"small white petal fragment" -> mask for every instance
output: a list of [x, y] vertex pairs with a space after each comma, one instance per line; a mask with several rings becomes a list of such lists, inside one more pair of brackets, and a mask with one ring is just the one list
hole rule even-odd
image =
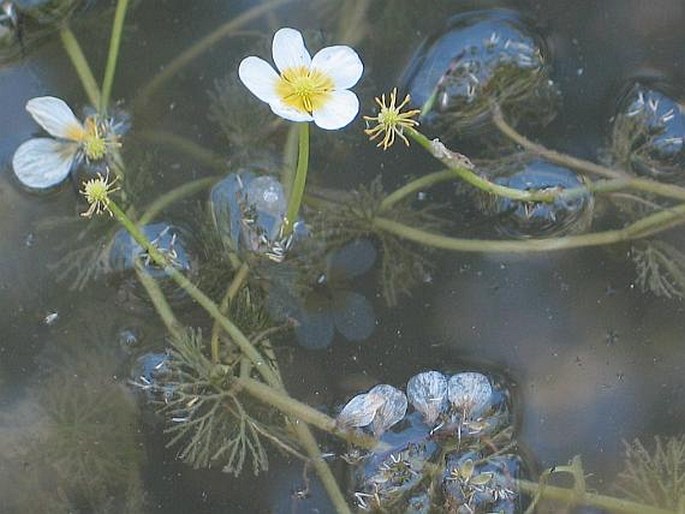
[[83, 137], [84, 131], [83, 125], [75, 116], [70, 107], [62, 100], [58, 98], [49, 96], [33, 98], [26, 103], [26, 109], [40, 126], [44, 128], [48, 133], [54, 137], [76, 141]]
[[242, 60], [239, 66], [239, 78], [250, 91], [259, 99], [267, 103], [271, 104], [279, 99], [277, 95], [275, 85], [279, 79], [278, 75], [269, 63], [260, 58], [254, 56], [250, 56]]
[[281, 73], [288, 68], [303, 67], [309, 68], [311, 62], [311, 58], [309, 53], [305, 46], [302, 34], [297, 30], [290, 28], [281, 28], [274, 35], [272, 46], [272, 54], [276, 66]]
[[360, 394], [352, 398], [345, 406], [337, 417], [336, 420], [338, 426], [343, 429], [352, 428], [358, 428], [366, 426], [372, 423], [377, 411], [385, 399], [379, 395]]
[[77, 144], [48, 138], [36, 138], [23, 143], [15, 152], [13, 159], [13, 168], [15, 174], [22, 184], [32, 189], [45, 189], [58, 185], [67, 177], [73, 165], [77, 150]]
[[475, 419], [483, 415], [488, 407], [490, 407], [493, 393], [492, 386], [487, 376], [476, 372], [464, 372], [453, 375], [449, 380], [448, 385], [448, 399], [454, 409], [469, 418]]
[[379, 437], [388, 429], [403, 419], [406, 413], [408, 403], [405, 394], [401, 391], [392, 386], [385, 384], [379, 384], [369, 391], [368, 396], [375, 396], [383, 399], [381, 406], [378, 409], [372, 423], [372, 430], [375, 436]]
[[313, 112], [314, 123], [321, 128], [328, 130], [334, 130], [342, 128], [352, 122], [359, 112], [359, 102], [357, 97], [352, 91], [346, 90], [338, 90], [330, 93], [330, 99], [319, 109]]
[[422, 414], [427, 425], [432, 427], [438, 418], [447, 408], [448, 381], [446, 377], [437, 371], [428, 371], [414, 376], [408, 381], [407, 388], [407, 394], [409, 401], [416, 410]]
[[352, 88], [359, 80], [363, 72], [363, 65], [357, 53], [351, 47], [340, 45], [323, 48], [317, 53], [312, 60], [311, 67], [323, 72], [333, 80], [336, 89], [340, 90]]

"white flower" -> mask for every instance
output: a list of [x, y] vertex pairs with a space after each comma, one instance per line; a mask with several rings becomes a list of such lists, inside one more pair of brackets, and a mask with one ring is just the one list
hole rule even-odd
[[110, 136], [106, 124], [100, 123], [93, 117], [88, 117], [84, 123], [80, 122], [66, 103], [58, 98], [48, 96], [30, 99], [27, 103], [26, 109], [40, 126], [55, 138], [34, 138], [20, 145], [13, 156], [13, 166], [16, 177], [28, 188], [43, 189], [55, 186], [66, 179], [75, 162], [83, 156], [90, 161], [96, 161], [105, 158], [109, 145], [116, 144], [116, 136]]
[[363, 73], [363, 65], [357, 53], [351, 47], [339, 45], [323, 48], [312, 58], [306, 48], [300, 31], [289, 28], [282, 28], [275, 33], [272, 46], [273, 59], [279, 74], [265, 60], [251, 55], [243, 60], [239, 67], [239, 77], [248, 89], [259, 99], [269, 104], [274, 113], [290, 121], [301, 122], [313, 121], [321, 128], [331, 130], [342, 128], [350, 123], [359, 112], [359, 102], [355, 94], [348, 90], [357, 83]]

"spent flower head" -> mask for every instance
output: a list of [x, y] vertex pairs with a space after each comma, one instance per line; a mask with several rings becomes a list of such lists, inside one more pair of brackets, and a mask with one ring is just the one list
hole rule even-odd
[[117, 128], [108, 120], [103, 120], [96, 116], [88, 116], [83, 124], [78, 120], [69, 106], [61, 99], [49, 96], [30, 99], [26, 105], [26, 109], [40, 126], [54, 138], [34, 138], [21, 144], [16, 151], [13, 158], [13, 168], [16, 176], [25, 186], [35, 189], [45, 189], [57, 185], [67, 178], [75, 163], [84, 158], [87, 162], [101, 161], [106, 158], [111, 148], [120, 146]]
[[319, 127], [329, 130], [339, 129], [349, 124], [356, 116], [359, 110], [359, 102], [357, 96], [349, 89], [357, 83], [363, 73], [363, 65], [357, 53], [351, 47], [340, 45], [323, 48], [312, 58], [306, 47], [301, 33], [291, 28], [282, 28], [274, 34], [272, 47], [273, 59], [278, 72], [266, 61], [255, 56], [249, 56], [242, 60], [238, 70], [240, 79], [255, 96], [269, 105], [275, 114], [290, 121], [301, 122], [313, 121]]
[[82, 216], [90, 218], [95, 214], [99, 215], [106, 211], [112, 217], [112, 212], [110, 208], [110, 200], [109, 195], [121, 189], [116, 184], [117, 179], [109, 180], [109, 175], [103, 176], [99, 172], [97, 177], [88, 180], [84, 183], [80, 193], [85, 197], [89, 207], [86, 212], [81, 213]]
[[379, 98], [375, 98], [376, 103], [379, 105], [380, 109], [376, 116], [363, 116], [369, 127], [370, 122], [376, 124], [370, 128], [367, 128], [364, 132], [373, 140], [382, 136], [382, 139], [378, 142], [377, 146], [386, 150], [393, 145], [397, 136], [402, 139], [408, 147], [409, 142], [404, 134], [404, 130], [408, 128], [413, 128], [419, 125], [418, 121], [413, 118], [421, 113], [419, 109], [415, 109], [402, 112], [402, 110], [410, 101], [410, 96], [406, 95], [403, 101], [397, 106], [397, 88], [394, 88], [390, 93], [386, 103], [386, 95], [384, 94]]

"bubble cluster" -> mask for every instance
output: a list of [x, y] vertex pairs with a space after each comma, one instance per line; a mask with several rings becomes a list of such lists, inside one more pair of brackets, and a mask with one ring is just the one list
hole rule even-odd
[[[510, 393], [497, 377], [474, 371], [464, 371], [450, 376], [434, 370], [420, 373], [410, 378], [405, 393], [385, 383], [353, 398], [343, 407], [337, 419], [339, 428], [364, 430], [380, 437], [378, 447], [358, 460], [347, 459], [355, 464], [355, 486], [352, 494], [358, 508], [365, 511], [421, 513], [436, 510], [461, 513], [520, 512], [527, 500], [516, 489], [516, 479], [527, 476], [527, 464], [516, 451]], [[379, 431], [376, 422], [380, 418], [383, 430]]]
[[[292, 243], [292, 237], [282, 238], [280, 234], [287, 207], [286, 197], [282, 186], [276, 178], [266, 175], [259, 176], [250, 171], [244, 170], [237, 173], [231, 173], [213, 187], [210, 194], [210, 203], [214, 224], [226, 249], [230, 252], [260, 254], [276, 262], [281, 262]], [[305, 229], [302, 222], [296, 222], [294, 228], [295, 237], [302, 236]]]
[[593, 197], [584, 187], [582, 180], [577, 174], [570, 170], [538, 159], [525, 162], [513, 160], [498, 171], [499, 177], [494, 180], [497, 184], [524, 191], [536, 191], [540, 192], [553, 191], [560, 193], [565, 190], [571, 190], [568, 195], [560, 194], [552, 203], [534, 202], [524, 202], [503, 197], [483, 197], [482, 207], [486, 214], [493, 216], [495, 229], [500, 233], [509, 237], [517, 238], [548, 237], [565, 235], [582, 232], [588, 228], [592, 218], [594, 203]]
[[436, 128], [443, 137], [454, 135], [466, 136], [487, 123], [492, 102], [497, 102], [507, 114], [508, 119], [525, 119], [527, 123], [545, 124], [554, 116], [558, 99], [557, 89], [550, 80], [547, 52], [543, 40], [518, 13], [501, 8], [485, 11], [474, 11], [454, 17], [444, 31], [426, 40], [416, 53], [403, 76], [404, 89], [410, 93], [414, 104], [422, 107], [422, 122]]
[[671, 88], [664, 84], [645, 85], [638, 82], [632, 85], [619, 101], [612, 129], [612, 154], [621, 165], [641, 175], [668, 182], [683, 182], [685, 178], [685, 116], [682, 103], [678, 101], [674, 95], [668, 92]]

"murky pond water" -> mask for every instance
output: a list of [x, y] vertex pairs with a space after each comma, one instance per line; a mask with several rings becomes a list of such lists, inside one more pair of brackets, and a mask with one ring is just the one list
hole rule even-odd
[[[361, 115], [341, 130], [320, 130], [312, 123], [308, 197], [292, 238], [281, 238], [278, 226], [287, 206], [281, 185], [263, 174], [293, 176], [298, 134], [238, 82], [237, 67], [247, 54], [270, 60], [272, 34], [282, 26], [301, 29], [310, 51], [341, 43], [355, 47], [365, 67], [361, 81], [354, 87], [364, 115], [376, 114], [375, 98], [397, 86], [424, 109], [419, 130], [468, 156], [492, 183], [523, 191], [576, 190], [576, 195], [543, 204], [486, 196], [458, 179], [418, 189], [392, 213], [393, 220], [451, 236], [526, 244], [544, 238], [610, 231], [654, 214], [675, 212], [684, 174], [685, 5], [681, 0], [604, 2], [337, 0], [261, 2], [142, 0], [129, 5], [109, 112], [122, 136], [127, 181], [118, 195], [168, 261], [219, 304], [242, 261], [251, 263], [246, 286], [233, 293], [230, 314], [268, 359], [275, 355], [288, 394], [334, 418], [353, 396], [366, 393], [347, 425], [378, 436], [399, 452], [373, 456], [360, 466], [331, 435], [318, 440], [350, 506], [373, 508], [379, 496], [386, 500], [387, 466], [438, 458], [447, 466], [440, 491], [444, 511], [468, 504], [478, 512], [523, 510], [530, 499], [507, 496], [511, 481], [474, 483], [476, 476], [538, 479], [538, 472], [581, 456], [589, 487], [607, 495], [622, 495], [612, 486], [624, 466], [625, 442], [639, 438], [651, 452], [655, 437], [679, 437], [685, 424], [685, 320], [681, 299], [685, 291], [682, 227], [639, 240], [545, 252], [431, 250], [399, 238], [370, 236], [359, 220], [383, 212], [373, 201], [380, 185], [388, 192], [445, 167], [413, 141], [408, 149], [400, 139], [385, 152], [368, 141]], [[93, 113], [57, 27], [36, 14], [44, 2], [2, 2], [0, 85], [0, 330], [0, 512], [335, 512], [314, 471], [289, 454], [283, 443], [282, 417], [260, 403], [258, 423], [248, 426], [246, 453], [212, 442], [201, 452], [184, 430], [201, 395], [180, 371], [199, 372], [213, 353], [211, 319], [111, 218], [78, 216], [89, 207], [77, 190], [103, 168], [75, 167], [61, 185], [46, 192], [23, 188], [11, 165], [16, 149], [32, 137], [45, 137], [24, 107], [29, 99], [48, 95], [64, 99], [81, 120]], [[519, 131], [547, 147], [665, 184], [673, 190], [624, 190], [591, 196], [578, 188], [598, 179], [520, 152], [492, 122], [492, 100]], [[115, 2], [54, 2], [49, 5], [78, 4], [69, 25], [99, 81], [105, 69]], [[178, 328], [160, 318], [136, 272], [139, 261], [183, 324], [203, 331], [187, 334], [187, 354], [173, 353], [169, 334]], [[450, 380], [475, 380], [499, 394], [496, 408], [476, 414], [447, 393]], [[146, 211], [162, 194], [199, 179], [193, 192], [147, 217]], [[256, 376], [223, 338], [215, 359]], [[379, 418], [383, 395], [369, 392], [381, 382], [398, 389], [397, 403]], [[440, 442], [447, 432], [483, 445], [458, 454]], [[398, 511], [423, 512], [430, 491], [422, 490]], [[192, 46], [231, 19], [235, 24], [206, 47]], [[233, 424], [209, 424], [205, 437], [232, 433]], [[495, 501], [467, 494], [468, 487], [499, 494]], [[356, 219], [333, 207], [342, 204], [357, 207]], [[416, 374], [432, 370], [429, 383], [417, 385]], [[206, 387], [218, 387], [215, 372], [207, 372]], [[677, 507], [642, 494], [641, 501]], [[421, 397], [442, 397], [440, 409]], [[539, 508], [544, 512], [561, 512], [559, 505]], [[398, 419], [379, 429], [400, 408]]]

